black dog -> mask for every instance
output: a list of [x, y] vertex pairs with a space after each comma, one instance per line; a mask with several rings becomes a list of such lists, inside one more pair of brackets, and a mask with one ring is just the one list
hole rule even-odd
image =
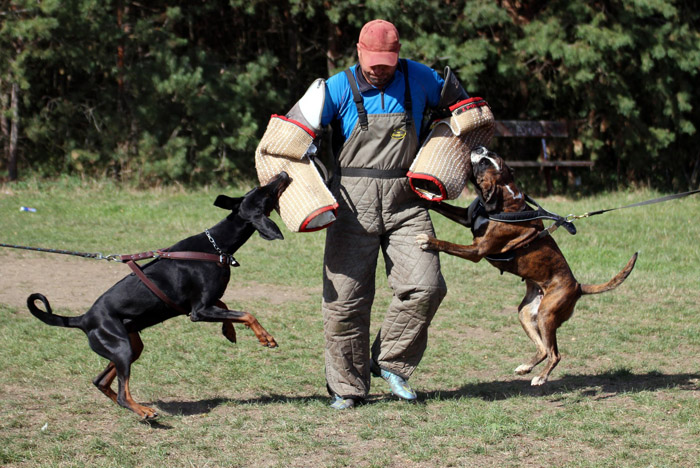
[[[28, 296], [27, 305], [33, 315], [49, 325], [78, 328], [85, 332], [92, 350], [111, 362], [93, 381], [94, 385], [116, 403], [135, 412], [144, 419], [156, 418], [157, 414], [153, 409], [136, 403], [131, 396], [129, 388], [130, 366], [141, 354], [143, 347], [138, 331], [187, 312], [192, 321], [223, 322], [223, 335], [235, 343], [234, 321], [250, 327], [264, 346], [277, 347], [276, 342], [250, 313], [241, 311], [227, 310], [220, 300], [225, 291], [230, 278], [230, 268], [222, 262], [176, 260], [158, 258], [143, 266], [143, 273], [168, 299], [167, 303], [134, 274], [125, 277], [102, 295], [84, 315], [76, 317], [54, 316], [48, 301], [41, 293]], [[256, 230], [265, 240], [283, 239], [282, 233], [269, 216], [278, 203], [279, 197], [291, 182], [288, 175], [283, 172], [266, 185], [252, 190], [243, 197], [231, 198], [220, 194], [214, 205], [232, 211], [230, 215], [207, 231], [180, 241], [165, 251], [170, 252], [206, 253], [232, 259], [231, 255], [247, 241]], [[118, 394], [110, 388], [116, 375], [118, 382]], [[35, 304], [36, 299], [43, 302], [46, 312], [39, 309]]]

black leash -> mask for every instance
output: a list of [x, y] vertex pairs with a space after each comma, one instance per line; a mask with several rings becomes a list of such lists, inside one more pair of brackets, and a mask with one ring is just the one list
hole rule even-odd
[[96, 253], [80, 252], [65, 250], [44, 248], [36, 247], [32, 247], [0, 243], [0, 247], [4, 247], [18, 249], [35, 251], [69, 255], [102, 260], [121, 262], [120, 255], [104, 255], [101, 253]]
[[[146, 286], [150, 290], [168, 306], [184, 315], [189, 315], [190, 313], [171, 299], [152, 281], [146, 275], [136, 262], [145, 259], [163, 259], [186, 260], [215, 262], [221, 266], [232, 267], [240, 266], [233, 256], [222, 251], [215, 241], [207, 228], [204, 232], [211, 244], [218, 253], [210, 254], [203, 252], [170, 252], [167, 248], [128, 255], [120, 255], [114, 254], [105, 256], [101, 253], [93, 253], [25, 246], [0, 243], [0, 247], [4, 247], [50, 253], [61, 254], [126, 263], [131, 268], [133, 272]], [[224, 309], [229, 309], [223, 302], [217, 300], [217, 305]]]
[[233, 255], [224, 253], [217, 244], [207, 228], [204, 232], [213, 247], [218, 253], [217, 255], [202, 253], [204, 252], [169, 252], [168, 249], [161, 249], [128, 255], [121, 255], [117, 254], [105, 255], [101, 253], [94, 253], [35, 247], [15, 245], [13, 244], [0, 243], [0, 247], [68, 255], [94, 259], [111, 261], [124, 263], [153, 258], [158, 258], [188, 260], [199, 260], [215, 262], [225, 265], [236, 267], [241, 266]]
[[653, 204], [686, 197], [693, 194], [700, 193], [700, 189], [696, 189], [696, 190], [670, 195], [628, 205], [619, 207], [589, 212], [582, 215], [575, 215], [571, 214], [566, 217], [566, 221], [571, 221], [576, 219], [580, 219], [604, 213], [616, 210], [629, 208]]
[[529, 221], [537, 219], [545, 219], [554, 220], [553, 224], [540, 233], [539, 238], [555, 231], [559, 226], [564, 226], [569, 233], [576, 234], [576, 229], [573, 223], [574, 220], [581, 219], [608, 212], [623, 209], [653, 204], [683, 198], [695, 194], [700, 193], [700, 189], [695, 190], [682, 193], [669, 195], [624, 206], [588, 212], [581, 215], [576, 215], [570, 214], [564, 217], [548, 211], [543, 208], [534, 200], [525, 194], [525, 201], [536, 206], [537, 210], [529, 210], [518, 212], [497, 213], [488, 215], [488, 219], [493, 221], [511, 223], [515, 223]]

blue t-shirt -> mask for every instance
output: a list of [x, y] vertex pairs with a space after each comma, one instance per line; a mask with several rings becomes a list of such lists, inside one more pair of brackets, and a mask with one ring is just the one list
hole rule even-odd
[[[358, 120], [357, 110], [345, 72], [341, 72], [326, 80], [326, 95], [321, 124], [326, 127], [334, 118], [341, 118], [343, 136], [348, 139]], [[420, 125], [426, 108], [431, 108], [437, 106], [443, 86], [444, 80], [432, 69], [422, 64], [406, 59], [412, 103], [413, 115], [417, 134], [420, 130]], [[404, 75], [399, 65], [391, 82], [382, 91], [361, 79], [358, 86], [363, 98], [363, 104], [368, 114], [378, 114], [405, 113], [404, 103], [405, 85]], [[360, 71], [358, 64], [350, 68], [354, 77]]]

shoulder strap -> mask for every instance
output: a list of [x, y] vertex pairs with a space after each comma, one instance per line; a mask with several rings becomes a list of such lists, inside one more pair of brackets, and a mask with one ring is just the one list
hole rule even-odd
[[129, 260], [127, 264], [138, 278], [160, 299], [169, 307], [184, 315], [189, 315], [188, 311], [181, 307], [173, 301], [146, 276], [139, 266], [133, 260]]
[[405, 121], [407, 125], [413, 120], [412, 109], [412, 101], [409, 84], [408, 67], [407, 63], [405, 59], [400, 59], [400, 62], [404, 76], [405, 84], [404, 109], [405, 107]]
[[362, 130], [366, 131], [368, 128], [368, 122], [367, 113], [364, 107], [363, 100], [358, 88], [354, 75], [350, 69], [346, 69], [345, 73], [349, 82], [353, 95], [353, 99], [357, 108], [358, 116], [358, 120], [360, 124]]

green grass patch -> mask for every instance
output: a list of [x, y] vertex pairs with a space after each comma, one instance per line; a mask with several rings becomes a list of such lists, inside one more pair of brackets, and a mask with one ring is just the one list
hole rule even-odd
[[[278, 349], [261, 348], [250, 331], [240, 328], [235, 346], [221, 336], [218, 324], [194, 323], [181, 316], [142, 332], [145, 352], [132, 368], [132, 390], [137, 400], [156, 407], [162, 415], [156, 424], [139, 423], [135, 415], [109, 402], [90, 382], [107, 363], [91, 351], [81, 331], [46, 327], [19, 305], [0, 304], [0, 465], [21, 467], [58, 466], [195, 466], [448, 467], [477, 466], [646, 467], [699, 466], [700, 371], [697, 366], [700, 347], [700, 200], [697, 196], [656, 205], [617, 211], [577, 221], [578, 235], [572, 236], [560, 229], [554, 235], [580, 282], [607, 282], [637, 250], [641, 253], [636, 268], [623, 286], [609, 293], [582, 298], [573, 317], [559, 329], [559, 347], [564, 357], [544, 388], [529, 387], [530, 377], [511, 372], [535, 350], [520, 327], [515, 309], [526, 289], [520, 280], [483, 263], [473, 264], [454, 257], [440, 257], [449, 291], [430, 329], [429, 349], [411, 381], [420, 394], [418, 405], [394, 400], [383, 381], [374, 378], [369, 403], [349, 412], [331, 412], [325, 390], [320, 295], [324, 233], [292, 234], [281, 225], [286, 240], [267, 242], [255, 235], [235, 256], [243, 266], [234, 270], [230, 290], [251, 284], [259, 294], [237, 297], [235, 306], [252, 311], [281, 344]], [[132, 253], [166, 246], [215, 224], [227, 213], [211, 205], [217, 194], [242, 195], [248, 188], [125, 190], [108, 182], [88, 183], [68, 179], [55, 182], [34, 181], [0, 187], [0, 242], [89, 252]], [[537, 200], [546, 208], [564, 215], [617, 207], [662, 195], [653, 191], [634, 191], [577, 199], [546, 197]], [[391, 296], [380, 261], [372, 331], [376, 332]], [[437, 215], [434, 219], [438, 238], [470, 244], [471, 233]], [[0, 259], [5, 264], [43, 254], [2, 249]], [[61, 279], [61, 270], [32, 273]], [[36, 213], [19, 212], [20, 205], [36, 207]], [[60, 313], [75, 316], [83, 311], [65, 308]]]

